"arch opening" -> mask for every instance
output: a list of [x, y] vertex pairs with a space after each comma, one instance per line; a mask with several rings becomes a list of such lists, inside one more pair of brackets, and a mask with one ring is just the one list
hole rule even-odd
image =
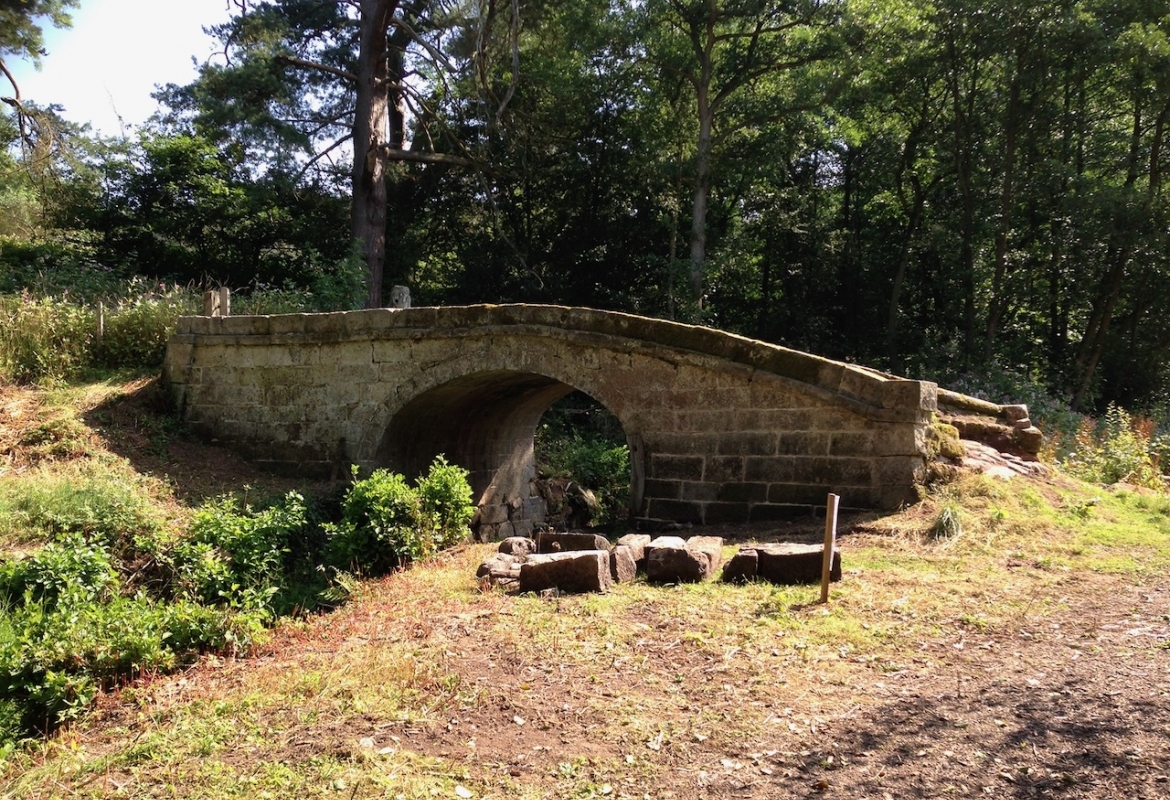
[[631, 480], [629, 439], [620, 421], [609, 409], [585, 392], [577, 390], [565, 396], [551, 405], [542, 416], [536, 432], [535, 455], [539, 487], [548, 504], [548, 521], [553, 527], [598, 529], [612, 531], [623, 526], [630, 513]]
[[412, 478], [424, 474], [438, 454], [469, 471], [469, 480], [479, 512], [472, 525], [478, 540], [488, 540], [513, 535], [528, 535], [545, 521], [548, 506], [536, 489], [537, 472], [534, 447], [537, 428], [545, 412], [559, 400], [577, 390], [560, 380], [531, 372], [507, 371], [483, 371], [459, 377], [418, 395], [397, 411], [389, 422], [376, 455], [376, 463]]

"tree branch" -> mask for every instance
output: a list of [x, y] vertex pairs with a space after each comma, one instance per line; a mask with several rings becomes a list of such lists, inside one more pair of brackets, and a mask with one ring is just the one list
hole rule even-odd
[[381, 150], [390, 161], [429, 164], [443, 164], [476, 168], [478, 163], [468, 158], [442, 153], [434, 153], [397, 149], [387, 145], [382, 145]]
[[357, 82], [357, 77], [355, 74], [327, 65], [299, 58], [285, 54], [279, 54], [274, 58], [278, 61], [292, 65], [324, 72], [344, 79], [353, 82]]

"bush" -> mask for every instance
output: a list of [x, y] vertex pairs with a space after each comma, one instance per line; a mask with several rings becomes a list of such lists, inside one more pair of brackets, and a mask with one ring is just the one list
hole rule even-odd
[[0, 601], [9, 606], [25, 603], [41, 603], [50, 608], [66, 602], [83, 603], [106, 598], [116, 583], [117, 577], [108, 552], [104, 546], [86, 542], [81, 536], [74, 534], [49, 544], [29, 557], [18, 561], [10, 561], [0, 565]]
[[601, 439], [588, 439], [575, 431], [558, 433], [542, 428], [538, 433], [538, 448], [540, 452], [540, 470], [545, 476], [571, 478], [592, 491], [598, 502], [598, 511], [593, 523], [603, 525], [612, 523], [624, 518], [629, 503], [630, 471], [628, 445], [617, 444]]
[[284, 587], [284, 556], [293, 533], [307, 523], [303, 497], [292, 491], [281, 501], [267, 508], [256, 511], [232, 498], [225, 498], [205, 506], [196, 513], [189, 535], [177, 543], [170, 555], [176, 573], [180, 594], [194, 600], [236, 608], [256, 610], [270, 608], [271, 599]]
[[467, 535], [467, 526], [475, 512], [467, 470], [457, 466], [448, 464], [444, 456], [439, 456], [432, 464], [427, 475], [419, 479], [417, 483], [420, 506], [425, 528], [430, 528], [434, 550], [443, 549], [461, 541]]
[[370, 575], [383, 574], [403, 564], [423, 559], [463, 538], [467, 532], [466, 524], [474, 513], [466, 471], [445, 461], [442, 456], [433, 463], [427, 476], [419, 480], [417, 489], [410, 487], [402, 475], [383, 469], [377, 470], [364, 480], [355, 480], [343, 500], [341, 522], [327, 527], [329, 535], [328, 553], [333, 566]]
[[1156, 446], [1152, 444], [1148, 434], [1138, 429], [1130, 415], [1123, 409], [1111, 404], [1099, 425], [1089, 418], [1084, 420], [1076, 437], [1076, 448], [1063, 461], [1064, 468], [1077, 477], [1090, 482], [1109, 484], [1122, 482], [1159, 489], [1164, 487], [1158, 468]]

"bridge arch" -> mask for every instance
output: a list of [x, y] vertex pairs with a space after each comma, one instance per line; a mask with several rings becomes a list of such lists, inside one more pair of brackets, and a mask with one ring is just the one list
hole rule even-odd
[[418, 473], [439, 451], [472, 471], [485, 520], [523, 504], [531, 468], [532, 434], [543, 410], [574, 388], [592, 396], [616, 416], [640, 455], [637, 514], [702, 523], [770, 519], [809, 511], [834, 490], [848, 507], [890, 507], [912, 499], [927, 456], [926, 433], [937, 395], [934, 384], [905, 380], [705, 328], [608, 312], [545, 306], [471, 306], [263, 317], [183, 318], [168, 348], [165, 373], [187, 422], [273, 469], [304, 474], [348, 474], [347, 463]]

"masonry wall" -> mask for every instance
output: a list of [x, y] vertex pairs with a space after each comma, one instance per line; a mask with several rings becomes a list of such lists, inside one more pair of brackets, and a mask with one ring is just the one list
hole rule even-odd
[[350, 462], [368, 469], [383, 465], [411, 474], [422, 470], [438, 452], [469, 469], [481, 508], [480, 525], [487, 536], [524, 532], [540, 522], [544, 510], [533, 494], [532, 438], [542, 412], [573, 388], [587, 392], [616, 415], [634, 446], [636, 515], [701, 523], [766, 520], [792, 516], [824, 504], [827, 491], [840, 494], [845, 508], [893, 507], [913, 499], [926, 459], [926, 433], [937, 395], [934, 384], [894, 379], [858, 368], [707, 329], [607, 312], [536, 306], [363, 311], [342, 314], [183, 319], [168, 349], [165, 373], [184, 418], [199, 431], [238, 450], [264, 468], [309, 476], [347, 476]]

